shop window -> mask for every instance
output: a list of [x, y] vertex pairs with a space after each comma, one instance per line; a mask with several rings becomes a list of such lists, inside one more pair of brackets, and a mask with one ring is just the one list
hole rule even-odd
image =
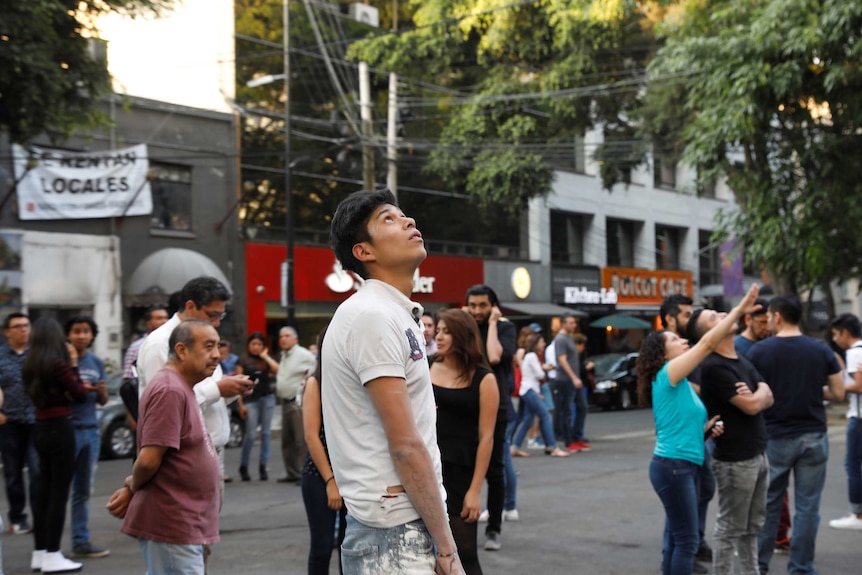
[[192, 217], [192, 168], [188, 166], [175, 165], [152, 162], [150, 166], [151, 178], [150, 183], [152, 192], [153, 206], [150, 228], [154, 230], [188, 232], [192, 231], [191, 223]]
[[684, 229], [667, 226], [655, 225], [655, 268], [659, 269], [676, 270], [680, 269], [681, 264], [680, 257], [681, 247], [684, 234]]
[[607, 236], [606, 240], [607, 252], [607, 265], [614, 267], [634, 267], [634, 223], [630, 221], [609, 219], [607, 221]]
[[551, 231], [551, 257], [553, 262], [557, 263], [584, 264], [584, 244], [585, 230], [587, 223], [587, 216], [583, 215], [552, 210], [550, 215]]

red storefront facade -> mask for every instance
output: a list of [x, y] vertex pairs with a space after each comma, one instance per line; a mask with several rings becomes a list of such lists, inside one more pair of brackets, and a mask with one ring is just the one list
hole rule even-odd
[[[329, 248], [298, 246], [294, 249], [296, 315], [302, 344], [308, 343], [310, 335], [302, 327], [316, 330], [328, 321], [338, 304], [351, 295], [363, 280], [354, 274], [343, 270]], [[246, 294], [247, 334], [256, 331], [273, 333], [274, 325], [284, 325], [286, 314], [282, 303], [283, 283], [283, 264], [286, 258], [286, 247], [282, 245], [247, 243], [245, 248], [246, 262]], [[414, 279], [414, 292], [410, 298], [421, 303], [428, 309], [463, 305], [465, 293], [470, 286], [484, 281], [483, 259], [429, 255], [421, 265]]]

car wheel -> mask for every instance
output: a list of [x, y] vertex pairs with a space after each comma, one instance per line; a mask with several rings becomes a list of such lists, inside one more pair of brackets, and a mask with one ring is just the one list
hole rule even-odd
[[632, 408], [632, 398], [631, 393], [627, 388], [622, 388], [620, 396], [620, 408], [623, 410], [627, 410]]
[[230, 420], [230, 432], [228, 441], [226, 446], [232, 448], [240, 446], [242, 444], [244, 436], [244, 421], [238, 417], [232, 416]]
[[135, 435], [128, 426], [124, 417], [113, 421], [108, 427], [105, 434], [104, 447], [108, 457], [114, 459], [131, 457], [135, 449]]

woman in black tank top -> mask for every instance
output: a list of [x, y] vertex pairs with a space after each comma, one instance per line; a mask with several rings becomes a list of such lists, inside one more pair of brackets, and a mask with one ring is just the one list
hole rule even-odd
[[458, 309], [439, 311], [436, 338], [438, 352], [431, 367], [431, 376], [437, 408], [437, 433], [443, 469], [443, 481], [447, 494], [447, 508], [452, 531], [464, 569], [469, 574], [482, 574], [477, 552], [477, 521], [481, 512], [480, 493], [491, 456], [496, 415], [500, 399], [496, 380], [484, 357], [478, 326], [472, 316]]

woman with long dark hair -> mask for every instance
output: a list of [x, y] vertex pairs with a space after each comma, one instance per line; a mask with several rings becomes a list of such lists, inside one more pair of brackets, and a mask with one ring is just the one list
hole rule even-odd
[[[308, 575], [328, 575], [333, 546], [339, 549], [339, 573], [341, 573], [340, 548], [345, 536], [346, 520], [346, 510], [329, 459], [322, 416], [321, 387], [323, 383], [321, 369], [321, 354], [323, 341], [326, 331], [325, 327], [318, 337], [318, 353], [315, 373], [306, 379], [302, 399], [303, 426], [308, 451], [303, 468], [301, 487], [309, 525], [311, 538], [308, 561]], [[335, 537], [336, 519], [338, 519], [338, 533]]]
[[690, 348], [688, 342], [673, 332], [662, 330], [650, 333], [642, 344], [637, 363], [639, 404], [645, 407], [651, 396], [657, 439], [649, 471], [650, 480], [666, 511], [666, 516], [662, 568], [663, 575], [688, 575], [692, 574], [699, 541], [698, 530], [698, 500], [696, 483], [699, 467], [703, 464], [705, 438], [719, 436], [724, 428], [716, 425], [719, 415], [707, 421], [707, 409], [686, 378], [716, 347], [723, 338], [733, 332], [737, 319], [760, 307], [755, 304], [759, 286], [754, 285], [739, 304]]
[[35, 550], [31, 559], [31, 568], [47, 574], [80, 570], [82, 564], [64, 558], [60, 546], [75, 457], [75, 433], [71, 420], [71, 400], [81, 403], [87, 399], [87, 391], [77, 372], [78, 356], [74, 347], [67, 343], [61, 326], [54, 319], [42, 318], [34, 322], [28, 354], [22, 368], [23, 383], [35, 406], [34, 443], [40, 459], [41, 478], [33, 504]]
[[462, 564], [467, 574], [482, 574], [477, 551], [477, 524], [481, 511], [480, 494], [492, 453], [496, 416], [500, 398], [496, 379], [485, 359], [478, 326], [472, 316], [458, 308], [439, 311], [435, 338], [438, 350], [430, 370], [437, 409], [437, 433], [443, 470], [443, 483], [447, 493], [447, 507], [451, 529]]
[[250, 481], [251, 477], [248, 471], [251, 453], [259, 424], [261, 431], [261, 443], [259, 461], [259, 474], [261, 482], [268, 480], [267, 466], [270, 452], [272, 418], [275, 405], [274, 389], [271, 381], [278, 368], [278, 362], [269, 356], [265, 336], [260, 332], [253, 332], [248, 336], [246, 348], [236, 365], [236, 374], [247, 375], [257, 382], [251, 395], [247, 397], [238, 399], [240, 415], [244, 420], [245, 426], [239, 471], [242, 481]]

